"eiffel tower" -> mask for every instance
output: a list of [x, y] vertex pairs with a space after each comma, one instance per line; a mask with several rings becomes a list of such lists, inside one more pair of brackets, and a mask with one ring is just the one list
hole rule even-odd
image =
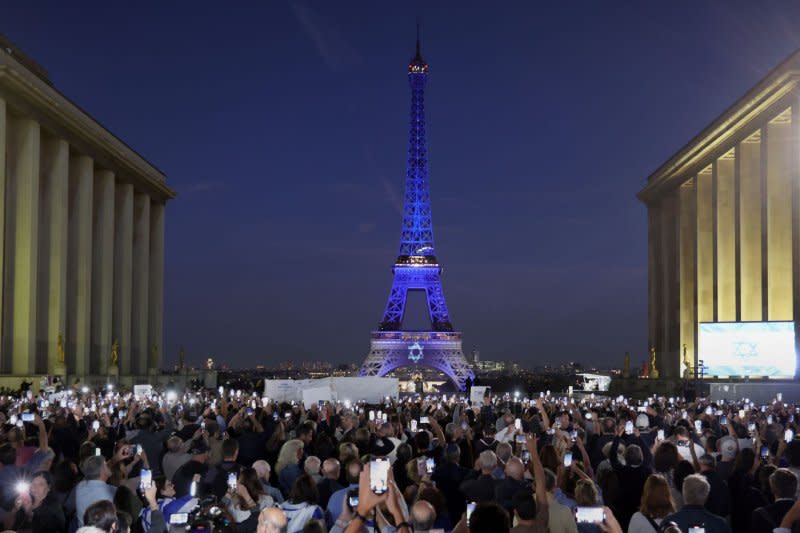
[[[397, 368], [412, 365], [432, 367], [444, 373], [463, 391], [466, 387], [467, 380], [475, 378], [462, 352], [461, 332], [454, 331], [447, 308], [441, 283], [441, 267], [436, 259], [432, 227], [424, 105], [424, 92], [430, 66], [422, 59], [418, 32], [416, 44], [416, 54], [408, 66], [408, 76], [411, 93], [410, 131], [401, 238], [399, 255], [393, 267], [394, 278], [388, 301], [379, 328], [371, 333], [371, 349], [360, 370], [361, 376], [383, 376]], [[409, 331], [402, 328], [408, 290], [420, 290], [425, 292], [431, 325], [431, 331]]]

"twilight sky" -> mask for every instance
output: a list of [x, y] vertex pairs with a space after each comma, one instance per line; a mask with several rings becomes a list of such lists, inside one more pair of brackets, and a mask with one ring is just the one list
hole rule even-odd
[[[410, 101], [405, 68], [413, 52], [415, 19], [423, 23], [423, 55], [432, 67], [426, 98], [434, 227], [438, 258], [445, 268], [443, 284], [455, 327], [463, 331], [465, 353], [476, 346], [484, 359], [517, 360], [527, 365], [574, 360], [603, 365], [621, 364], [623, 351], [630, 350], [637, 365], [647, 354], [647, 302], [646, 210], [635, 198], [650, 173], [800, 45], [800, 3], [783, 2], [512, 2], [503, 4], [452, 2], [265, 2], [240, 4], [185, 2], [111, 6], [107, 3], [19, 2], [0, 4], [0, 31], [48, 69], [56, 87], [167, 174], [179, 197], [168, 205], [165, 322], [165, 365], [175, 361], [182, 344], [192, 365], [211, 355], [235, 368], [292, 359], [361, 363], [369, 348], [369, 331], [379, 323], [391, 283], [391, 265], [398, 252]], [[410, 324], [421, 326], [421, 299], [418, 305]]]

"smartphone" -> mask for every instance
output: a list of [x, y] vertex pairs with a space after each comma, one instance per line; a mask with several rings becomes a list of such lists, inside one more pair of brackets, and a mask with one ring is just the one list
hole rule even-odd
[[522, 426], [521, 423], [521, 419], [517, 418], [516, 417], [514, 424], [515, 428], [517, 431], [521, 430]]
[[466, 525], [469, 527], [470, 518], [476, 507], [477, 503], [473, 501], [469, 501], [468, 503], [467, 501], [466, 512]]
[[576, 523], [585, 523], [598, 524], [603, 523], [605, 519], [605, 515], [603, 507], [586, 507], [578, 506], [576, 509]]
[[24, 422], [33, 422], [34, 420], [34, 414], [29, 412], [23, 412], [21, 416], [21, 420]]
[[232, 472], [228, 474], [227, 481], [227, 485], [230, 490], [230, 491], [235, 492], [237, 488], [237, 478], [236, 473]]
[[663, 441], [665, 438], [665, 433], [663, 429], [659, 429], [657, 433], [657, 438], [659, 441]]
[[704, 526], [689, 526], [687, 533], [706, 533], [706, 530]]
[[136, 449], [136, 453], [137, 455], [141, 455], [143, 451], [143, 449], [141, 445], [139, 444], [137, 444]]
[[376, 494], [384, 494], [388, 489], [388, 481], [389, 461], [385, 458], [378, 458], [370, 461], [370, 489]]
[[145, 490], [150, 488], [152, 484], [152, 474], [151, 470], [147, 469], [142, 469], [140, 475], [140, 488]]
[[[92, 428], [95, 432], [99, 430], [100, 426], [100, 422], [97, 420], [95, 420], [92, 424]], [[23, 414], [23, 418], [24, 420], [24, 416]]]
[[772, 415], [768, 415], [767, 418], [767, 422], [768, 424], [772, 424], [774, 420]]
[[738, 413], [739, 418], [742, 418], [742, 420], [745, 416], [745, 411], [744, 409], [740, 409]]
[[587, 412], [584, 418], [587, 420], [592, 420], [593, 416], [594, 415], [590, 412]]
[[527, 449], [523, 449], [522, 453], [520, 458], [524, 464], [528, 464], [530, 460], [530, 453]]
[[760, 455], [762, 459], [766, 459], [769, 455], [769, 447], [765, 445], [761, 447], [760, 451]]
[[375, 420], [375, 412], [374, 410], [370, 410], [369, 413], [368, 418], [369, 416], [369, 421], [371, 421], [371, 422]]
[[434, 470], [435, 466], [435, 462], [433, 458], [427, 458], [426, 461], [426, 470], [427, 474], [432, 474]]
[[748, 432], [753, 433], [756, 431], [756, 427], [755, 423], [751, 422], [748, 425]]
[[200, 425], [201, 430], [205, 431], [204, 430], [206, 429], [206, 425], [205, 421], [202, 421]]
[[564, 467], [569, 467], [571, 466], [573, 457], [571, 452], [566, 452], [563, 459], [563, 463]]
[[519, 434], [515, 436], [515, 441], [517, 444], [524, 445], [526, 444], [526, 436], [523, 434]]
[[351, 509], [354, 510], [358, 507], [359, 499], [358, 495], [358, 491], [359, 490], [355, 489], [348, 492], [348, 504]]
[[720, 418], [720, 424], [723, 425], [727, 425], [727, 417], [724, 415], [723, 414]]
[[429, 417], [425, 416], [421, 416], [419, 420], [419, 423], [422, 424], [429, 424]]
[[461, 424], [461, 427], [463, 431], [465, 431], [467, 430], [469, 426], [467, 422], [465, 421], [464, 420]]
[[273, 419], [274, 421], [278, 421], [279, 417], [279, 415], [277, 411], [273, 412]]
[[694, 423], [695, 430], [698, 434], [699, 433], [702, 431], [702, 421], [699, 420], [695, 420]]
[[625, 424], [625, 432], [628, 436], [629, 435], [633, 434], [633, 424], [631, 421], [627, 421]]
[[248, 406], [246, 410], [246, 414], [247, 416], [251, 416], [255, 413], [254, 412], [253, 408], [249, 407]]
[[412, 433], [416, 433], [418, 428], [418, 424], [417, 420], [413, 419], [410, 422], [410, 430]]
[[95, 450], [95, 456], [101, 456], [102, 454], [101, 449], [98, 447], [96, 447]]
[[185, 512], [181, 513], [172, 513], [170, 516], [170, 525], [185, 525], [188, 521], [188, 513]]
[[417, 473], [419, 477], [423, 477], [427, 474], [426, 459], [427, 458], [421, 457], [417, 459]]
[[788, 442], [792, 441], [794, 437], [794, 433], [792, 429], [786, 429], [784, 433], [784, 439], [787, 443]]
[[571, 440], [574, 444], [577, 440], [578, 435], [577, 430], [572, 430], [570, 434], [571, 436]]

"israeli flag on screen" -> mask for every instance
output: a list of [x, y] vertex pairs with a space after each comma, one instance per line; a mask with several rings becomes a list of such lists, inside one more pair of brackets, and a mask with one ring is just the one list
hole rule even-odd
[[702, 360], [706, 368], [705, 375], [730, 376], [767, 376], [775, 378], [794, 378], [796, 363], [794, 322], [737, 322], [735, 323], [700, 323], [698, 333], [698, 358]]

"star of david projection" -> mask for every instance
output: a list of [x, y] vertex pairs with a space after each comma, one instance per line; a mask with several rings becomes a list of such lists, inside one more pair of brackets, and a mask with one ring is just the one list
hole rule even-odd
[[423, 357], [423, 348], [417, 341], [413, 344], [408, 346], [409, 354], [407, 358], [415, 363], [418, 363]]
[[745, 341], [739, 341], [735, 342], [734, 355], [740, 358], [753, 358], [758, 356], [758, 344], [753, 342]]

